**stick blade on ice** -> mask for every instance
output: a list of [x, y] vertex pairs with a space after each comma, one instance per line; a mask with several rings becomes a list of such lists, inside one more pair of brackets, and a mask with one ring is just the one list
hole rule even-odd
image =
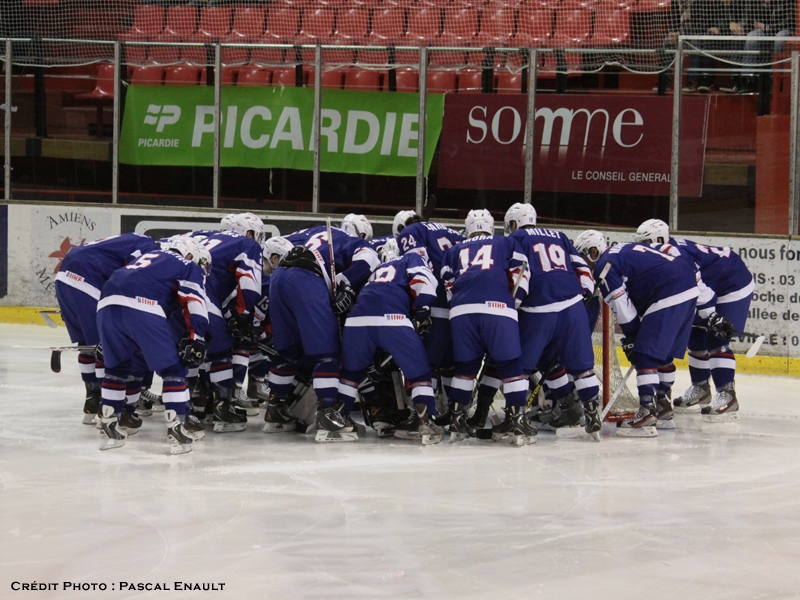
[[756, 340], [747, 352], [746, 355], [747, 358], [752, 358], [757, 355], [765, 339], [765, 335], [760, 335]]

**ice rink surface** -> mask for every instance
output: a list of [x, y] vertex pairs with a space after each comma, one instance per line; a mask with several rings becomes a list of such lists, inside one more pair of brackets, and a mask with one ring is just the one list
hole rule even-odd
[[[399, 440], [378, 440], [373, 433], [354, 444], [316, 444], [310, 435], [261, 433], [262, 416], [252, 417], [246, 433], [209, 434], [189, 454], [170, 457], [161, 413], [155, 413], [122, 449], [100, 452], [95, 427], [80, 424], [84, 393], [74, 354], [64, 353], [62, 374], [50, 373], [48, 351], [11, 349], [12, 345], [38, 346], [69, 343], [64, 328], [0, 325], [0, 598], [114, 598], [359, 599], [363, 598], [544, 599], [771, 599], [800, 597], [800, 381], [788, 378], [739, 375], [740, 424], [702, 427], [699, 415], [676, 415], [677, 429], [653, 439], [620, 439], [607, 424], [600, 445], [586, 440], [559, 440], [543, 431], [536, 445], [518, 448], [475, 440], [425, 447]], [[223, 592], [119, 591], [119, 582], [165, 584], [173, 589], [175, 581], [225, 584]], [[12, 582], [59, 582], [59, 592], [11, 592]], [[62, 582], [107, 583], [107, 592], [61, 591]], [[678, 371], [677, 393], [688, 386], [688, 373]]]

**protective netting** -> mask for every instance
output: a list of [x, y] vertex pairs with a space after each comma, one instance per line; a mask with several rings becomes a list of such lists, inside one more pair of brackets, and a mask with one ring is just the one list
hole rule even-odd
[[[595, 359], [595, 373], [600, 381], [601, 391], [601, 397], [604, 405], [610, 401], [611, 397], [623, 379], [623, 374], [618, 360], [617, 351], [618, 346], [617, 339], [619, 335], [613, 315], [606, 305], [604, 305], [592, 335]], [[618, 420], [624, 415], [630, 415], [636, 413], [639, 405], [638, 400], [630, 391], [627, 386], [623, 386], [622, 390], [609, 413], [608, 420]]]
[[[419, 56], [415, 46], [460, 48], [429, 53], [431, 69], [465, 71], [491, 67], [508, 80], [529, 64], [525, 49], [542, 48], [537, 65], [541, 75], [592, 73], [609, 63], [634, 72], [656, 72], [669, 69], [674, 59], [674, 42], [677, 35], [715, 35], [718, 39], [689, 43], [689, 70], [709, 77], [708, 68], [772, 64], [774, 52], [785, 50], [781, 43], [758, 42], [763, 35], [792, 35], [795, 25], [795, 6], [791, 0], [281, 0], [246, 3], [162, 0], [4, 0], [0, 5], [0, 35], [35, 40], [15, 44], [16, 63], [54, 65], [111, 60], [113, 46], [89, 41], [124, 40], [127, 65], [213, 64], [212, 43], [239, 44], [285, 44], [274, 48], [226, 47], [223, 52], [224, 65], [270, 67], [314, 62], [314, 49], [298, 49], [292, 45], [321, 43], [343, 46], [388, 46], [394, 50], [326, 49], [322, 60], [330, 70], [345, 64], [374, 68], [419, 65]], [[751, 41], [725, 41], [727, 35], [747, 35]], [[54, 40], [87, 40], [70, 43]]]

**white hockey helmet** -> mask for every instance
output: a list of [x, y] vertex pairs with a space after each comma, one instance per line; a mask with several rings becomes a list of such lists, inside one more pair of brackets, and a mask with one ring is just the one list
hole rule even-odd
[[[607, 243], [605, 237], [601, 232], [594, 230], [586, 230], [579, 235], [575, 241], [575, 246], [579, 253], [590, 260], [593, 264], [597, 259], [607, 248]], [[592, 252], [593, 248], [596, 252]]]
[[[284, 257], [293, 247], [292, 243], [284, 237], [278, 236], [274, 236], [262, 242], [262, 250], [264, 261], [265, 270], [269, 264], [270, 273]], [[273, 262], [272, 257], [277, 255], [277, 260]]]
[[168, 242], [163, 245], [170, 251], [175, 252], [203, 268], [206, 273], [210, 272], [212, 261], [211, 255], [208, 250], [195, 238], [185, 235], [183, 236], [177, 236], [173, 238]]
[[660, 219], [649, 219], [642, 223], [637, 230], [635, 237], [635, 241], [648, 241], [652, 243], [667, 243], [669, 240], [669, 225]]
[[353, 237], [358, 237], [368, 241], [372, 239], [373, 235], [373, 229], [368, 219], [363, 215], [351, 213], [342, 218], [341, 229], [349, 235]]
[[395, 237], [404, 229], [408, 220], [413, 217], [417, 216], [416, 212], [412, 210], [402, 210], [397, 213], [393, 219], [392, 232]]
[[476, 234], [489, 235], [494, 235], [494, 218], [488, 210], [484, 209], [474, 209], [469, 212], [465, 220], [465, 229], [466, 237], [469, 238]]
[[504, 230], [506, 234], [511, 234], [511, 222], [516, 223], [517, 230], [527, 225], [535, 226], [537, 221], [537, 214], [535, 209], [531, 204], [515, 203], [507, 210], [504, 219]]
[[261, 219], [253, 213], [243, 213], [234, 215], [230, 222], [230, 230], [231, 230], [243, 236], [247, 236], [249, 232], [253, 232], [253, 239], [260, 242], [264, 236], [264, 225]]
[[398, 245], [395, 239], [390, 238], [380, 247], [378, 253], [382, 263], [386, 263], [399, 257], [400, 253]]
[[220, 224], [220, 231], [230, 231], [232, 228], [232, 223], [234, 219], [238, 216], [234, 213], [230, 213], [222, 218]]

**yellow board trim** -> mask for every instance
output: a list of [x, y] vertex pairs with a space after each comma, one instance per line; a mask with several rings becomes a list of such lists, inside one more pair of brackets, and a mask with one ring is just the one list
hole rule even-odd
[[[800, 377], [800, 358], [773, 356], [764, 356], [758, 355], [749, 360], [744, 354], [736, 354], [736, 371], [743, 374], [774, 375]], [[624, 372], [630, 365], [621, 348], [616, 348], [619, 363]], [[688, 359], [682, 359], [673, 361], [678, 369], [688, 370]]]
[[[57, 311], [59, 308], [35, 307], [0, 306], [0, 323], [37, 325], [46, 326], [45, 321], [39, 311]], [[60, 314], [51, 314], [50, 317], [56, 324], [63, 327], [64, 324]]]

